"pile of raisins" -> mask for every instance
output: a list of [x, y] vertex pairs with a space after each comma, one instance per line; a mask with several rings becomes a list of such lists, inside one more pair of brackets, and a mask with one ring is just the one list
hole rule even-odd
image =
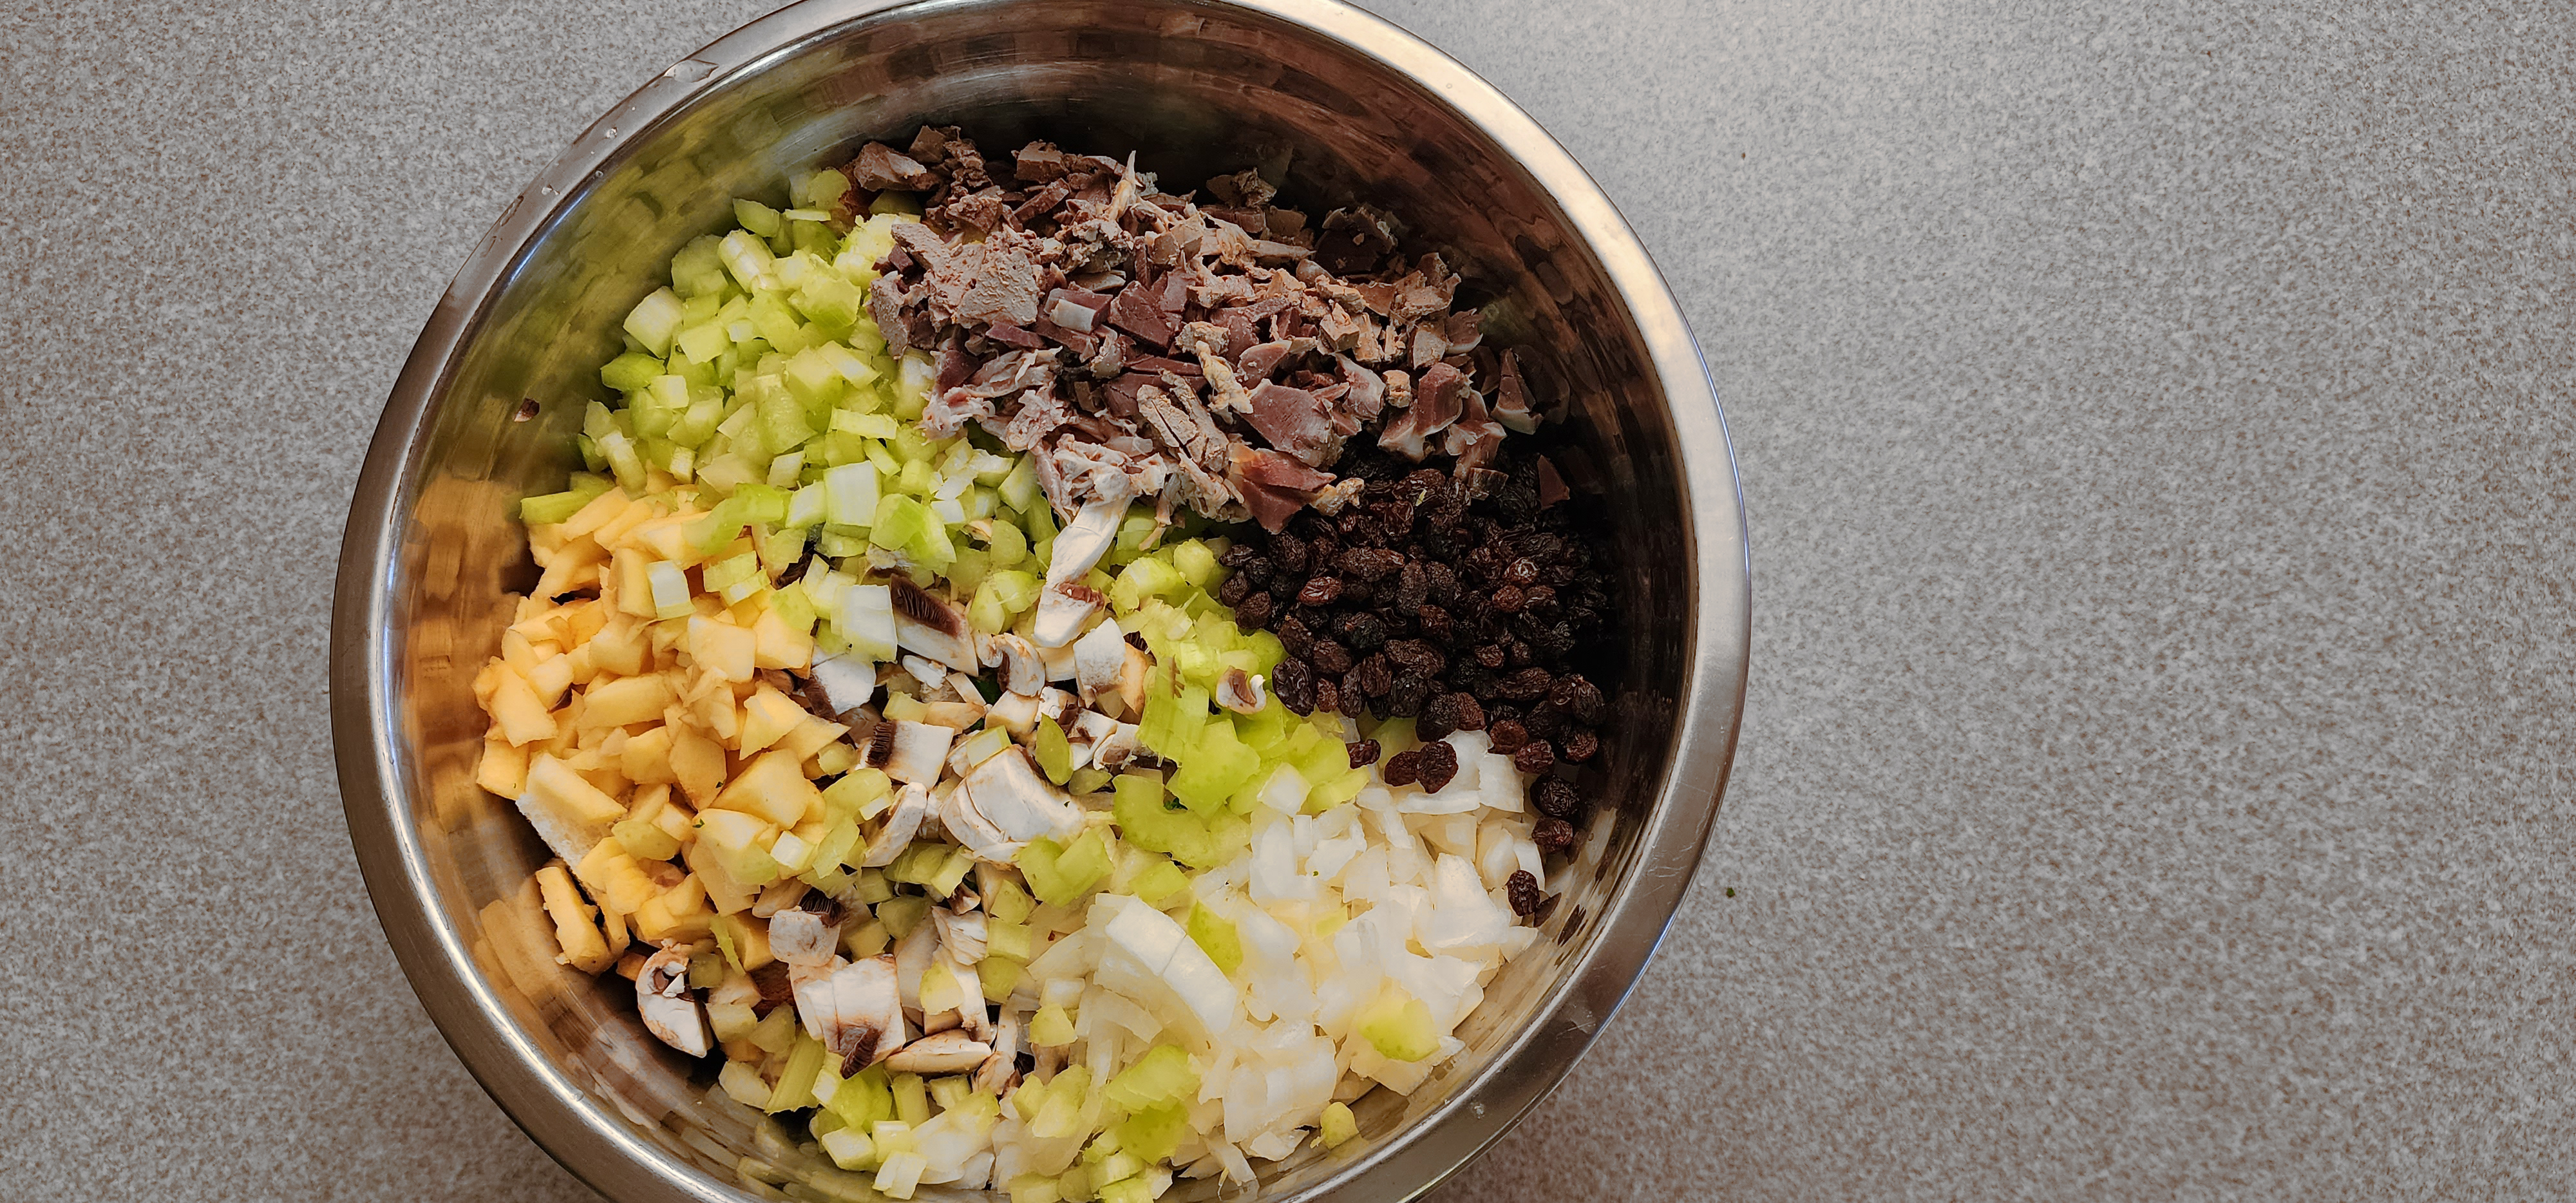
[[[1389, 783], [1442, 789], [1458, 769], [1453, 748], [1434, 742], [1456, 730], [1480, 730], [1524, 772], [1541, 777], [1531, 797], [1542, 816], [1533, 837], [1549, 853], [1568, 847], [1587, 806], [1569, 770], [1597, 757], [1608, 702], [1582, 669], [1602, 670], [1612, 610], [1611, 581], [1592, 559], [1599, 526], [1577, 517], [1582, 501], [1541, 505], [1539, 457], [1506, 453], [1489, 468], [1452, 474], [1365, 447], [1347, 452], [1338, 469], [1367, 482], [1359, 498], [1336, 515], [1302, 511], [1277, 535], [1250, 528], [1220, 559], [1231, 572], [1218, 593], [1243, 628], [1275, 631], [1287, 653], [1270, 682], [1284, 705], [1300, 715], [1320, 710], [1414, 719], [1424, 747], [1389, 757], [1382, 771]], [[1379, 749], [1368, 740], [1353, 749], [1354, 764], [1373, 762]]]

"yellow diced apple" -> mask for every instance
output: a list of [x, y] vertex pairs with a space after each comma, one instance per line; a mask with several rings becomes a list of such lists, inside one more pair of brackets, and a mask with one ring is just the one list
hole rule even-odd
[[810, 809], [818, 814], [822, 806], [820, 791], [802, 774], [802, 758], [778, 749], [764, 753], [743, 768], [715, 799], [715, 806], [763, 817], [783, 827], [803, 822]]
[[610, 488], [593, 499], [558, 526], [565, 537], [583, 536], [602, 529], [612, 520], [620, 516], [633, 504], [621, 488]]
[[621, 677], [595, 684], [583, 693], [582, 726], [594, 728], [621, 727], [660, 720], [664, 708], [674, 699], [669, 682], [658, 674]]
[[655, 726], [639, 734], [628, 737], [617, 753], [621, 770], [632, 781], [638, 784], [666, 784], [676, 782], [670, 758], [674, 740], [671, 730], [666, 726]]
[[590, 918], [589, 909], [577, 893], [567, 872], [561, 864], [549, 864], [538, 871], [536, 877], [547, 912], [555, 923], [557, 942], [562, 951], [559, 961], [587, 973], [600, 973], [613, 965], [616, 959], [601, 931]]
[[756, 667], [801, 670], [810, 666], [814, 642], [809, 634], [795, 631], [773, 611], [764, 609], [751, 628], [755, 647], [754, 656]]
[[766, 924], [743, 912], [722, 914], [715, 922], [730, 938], [741, 968], [747, 972], [757, 970], [775, 961], [766, 933]]
[[549, 710], [523, 676], [506, 664], [497, 665], [489, 708], [505, 739], [516, 747], [551, 738], [558, 733], [557, 725]]
[[592, 661], [601, 671], [621, 676], [637, 676], [644, 672], [647, 649], [643, 626], [630, 616], [622, 614], [606, 624], [584, 645], [589, 649]]
[[626, 808], [559, 759], [545, 754], [532, 759], [527, 775], [526, 793], [565, 817], [584, 825], [612, 824], [626, 815]]
[[697, 725], [725, 744], [731, 745], [739, 738], [741, 723], [740, 712], [729, 689], [719, 687], [705, 691], [691, 704]]
[[614, 582], [620, 611], [628, 615], [648, 620], [657, 617], [649, 577], [650, 556], [642, 550], [620, 546], [612, 554], [612, 578]]
[[728, 621], [703, 617], [692, 617], [688, 625], [689, 654], [697, 664], [713, 671], [728, 681], [748, 681], [754, 676], [756, 641], [753, 633]]
[[512, 745], [496, 733], [486, 737], [477, 770], [477, 784], [486, 790], [501, 797], [516, 799], [524, 790], [529, 758], [525, 751]]
[[[709, 904], [716, 913], [727, 914], [747, 909], [758, 895], [758, 889], [739, 882], [724, 868], [707, 823], [708, 816], [723, 816], [733, 812], [707, 811], [700, 816], [699, 838], [684, 849], [684, 860], [706, 894]], [[713, 829], [718, 832], [726, 831], [726, 821], [719, 819]]]
[[[764, 684], [754, 692], [743, 708], [744, 715], [737, 750], [746, 755], [766, 749], [790, 733], [812, 716], [783, 694]], [[805, 756], [801, 754], [796, 757], [801, 761]]]
[[559, 654], [541, 659], [525, 675], [531, 688], [542, 704], [551, 709], [560, 704], [572, 682], [573, 666], [569, 657]]
[[659, 893], [657, 887], [615, 837], [611, 836], [598, 842], [575, 870], [576, 876], [608, 910], [625, 914], [637, 913], [645, 901]]
[[665, 727], [673, 732], [670, 756], [671, 773], [694, 807], [703, 808], [713, 803], [725, 782], [726, 754], [720, 744], [697, 731]]
[[803, 712], [800, 707], [797, 726], [780, 740], [777, 746], [795, 755], [801, 761], [813, 758], [849, 731], [847, 726]]

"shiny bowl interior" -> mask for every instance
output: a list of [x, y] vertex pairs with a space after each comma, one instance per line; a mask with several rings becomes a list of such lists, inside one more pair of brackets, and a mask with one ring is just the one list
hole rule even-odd
[[[611, 1198], [642, 1200], [768, 1197], [812, 1168], [777, 1133], [705, 1098], [708, 1082], [644, 1033], [620, 995], [556, 964], [528, 877], [546, 854], [509, 805], [471, 783], [484, 722], [469, 687], [531, 570], [512, 513], [517, 497], [561, 488], [574, 432], [625, 314], [688, 238], [729, 226], [731, 196], [780, 197], [786, 175], [929, 122], [962, 125], [994, 152], [1043, 136], [1079, 150], [1136, 152], [1174, 191], [1246, 165], [1285, 171], [1285, 199], [1314, 213], [1366, 199], [1407, 222], [1409, 249], [1438, 249], [1487, 303], [1488, 331], [1521, 350], [1549, 394], [1570, 399], [1572, 420], [1538, 436], [1584, 447], [1606, 492], [1606, 546], [1623, 583], [1626, 666], [1592, 790], [1603, 801], [1580, 857], [1549, 884], [1563, 893], [1541, 942], [1507, 968], [1461, 1032], [1468, 1048], [1408, 1099], [1379, 1090], [1358, 1107], [1362, 1138], [1329, 1156], [1310, 1149], [1265, 1173], [1260, 1197], [1382, 1199], [1423, 1193], [1505, 1129], [1568, 1069], [1642, 971], [1696, 865], [1725, 780], [1741, 707], [1748, 633], [1746, 554], [1735, 474], [1713, 391], [1675, 304], [1626, 226], [1565, 153], [1502, 95], [1438, 52], [1378, 19], [1326, 0], [933, 0], [907, 4], [808, 0], [738, 30], [675, 66], [608, 114], [513, 204], [443, 298], [392, 394], [367, 460], [344, 540], [334, 632], [334, 720], [348, 821], [383, 925], [427, 1009], [482, 1084], [547, 1151]], [[1202, 1182], [1172, 1198], [1214, 1197]]]

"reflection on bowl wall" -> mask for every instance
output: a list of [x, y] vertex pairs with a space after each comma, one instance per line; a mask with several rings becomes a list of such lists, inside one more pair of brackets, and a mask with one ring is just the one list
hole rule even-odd
[[[1498, 1135], [1567, 1070], [1640, 973], [1695, 868], [1724, 781], [1742, 705], [1749, 589], [1734, 469], [1710, 386], [1679, 312], [1629, 231], [1572, 161], [1508, 101], [1446, 57], [1379, 20], [1325, 0], [932, 0], [903, 6], [810, 0], [748, 25], [674, 67], [600, 121], [507, 211], [440, 303], [396, 386], [369, 454], [343, 547], [334, 636], [334, 721], [348, 819], [382, 921], [423, 1002], [471, 1070], [541, 1146], [616, 1199], [723, 1199], [819, 1165], [741, 1108], [707, 1101], [707, 1077], [642, 1031], [619, 977], [598, 982], [558, 965], [529, 875], [547, 856], [511, 806], [472, 783], [485, 723], [470, 686], [510, 615], [510, 591], [533, 582], [514, 502], [562, 486], [585, 402], [603, 395], [596, 368], [620, 350], [619, 323], [689, 238], [730, 227], [732, 196], [780, 198], [790, 171], [843, 160], [868, 138], [905, 139], [922, 122], [962, 126], [992, 152], [1044, 137], [1081, 152], [1126, 153], [1176, 191], [1250, 165], [1286, 179], [1282, 202], [1314, 213], [1365, 200], [1403, 222], [1408, 251], [1439, 250], [1484, 305], [1488, 337], [1519, 348], [1546, 396], [1568, 400], [1572, 420], [1535, 437], [1584, 445], [1606, 491], [1605, 545], [1619, 577], [1626, 662], [1591, 787], [1600, 804], [1539, 943], [1505, 969], [1459, 1033], [1467, 1047], [1410, 1097], [1376, 1090], [1356, 1107], [1362, 1137], [1331, 1154], [1309, 1148], [1264, 1170], [1261, 1197], [1392, 1199], [1424, 1191]], [[1176, 1185], [1174, 1199], [1214, 1197], [1214, 1182]], [[540, 402], [535, 421], [514, 420], [524, 397]]]

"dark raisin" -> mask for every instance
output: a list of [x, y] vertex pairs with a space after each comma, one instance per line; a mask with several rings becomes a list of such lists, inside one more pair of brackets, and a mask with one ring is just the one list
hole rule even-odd
[[1488, 603], [1494, 610], [1504, 613], [1518, 613], [1524, 607], [1526, 598], [1523, 589], [1514, 585], [1506, 584], [1497, 588], [1489, 595]]
[[1528, 742], [1530, 736], [1518, 720], [1503, 720], [1492, 723], [1488, 729], [1491, 750], [1498, 754], [1509, 755]]
[[1278, 572], [1292, 575], [1304, 572], [1308, 564], [1306, 544], [1296, 536], [1282, 532], [1269, 538], [1269, 556]]
[[1371, 582], [1378, 581], [1401, 571], [1404, 562], [1401, 554], [1381, 548], [1353, 547], [1340, 553], [1335, 564], [1343, 575]]
[[1556, 738], [1565, 730], [1568, 722], [1564, 711], [1552, 702], [1544, 702], [1530, 710], [1522, 722], [1532, 738], [1544, 740]]
[[1290, 656], [1302, 658], [1310, 653], [1313, 642], [1311, 630], [1302, 619], [1293, 614], [1278, 623], [1277, 633], [1284, 649]]
[[1561, 758], [1569, 762], [1581, 763], [1590, 761], [1599, 751], [1599, 737], [1589, 729], [1577, 729], [1562, 736], [1560, 752]]
[[1354, 667], [1353, 674], [1362, 693], [1369, 698], [1384, 698], [1391, 688], [1394, 680], [1392, 668], [1382, 654], [1372, 654]]
[[1512, 561], [1504, 571], [1503, 577], [1506, 584], [1523, 587], [1538, 583], [1541, 571], [1535, 561], [1525, 556]]
[[1526, 744], [1513, 754], [1511, 758], [1516, 769], [1527, 774], [1541, 774], [1553, 767], [1556, 757], [1553, 747], [1548, 742], [1534, 740]]
[[1428, 575], [1420, 563], [1408, 562], [1400, 571], [1392, 607], [1398, 614], [1409, 615], [1417, 612], [1428, 602]]
[[1456, 598], [1458, 583], [1455, 571], [1447, 564], [1435, 563], [1426, 566], [1426, 581], [1431, 600], [1435, 603], [1446, 606]]
[[1446, 670], [1446, 658], [1437, 648], [1422, 640], [1399, 640], [1388, 644], [1384, 650], [1390, 661], [1406, 673], [1427, 678], [1441, 675]]
[[1271, 687], [1287, 710], [1302, 716], [1312, 714], [1316, 707], [1316, 683], [1313, 673], [1305, 664], [1293, 659], [1284, 659], [1273, 669]]
[[1473, 651], [1473, 659], [1479, 664], [1488, 669], [1498, 669], [1504, 666], [1508, 657], [1508, 650], [1505, 645], [1497, 643], [1480, 646]]
[[1251, 591], [1252, 583], [1244, 574], [1233, 574], [1221, 583], [1216, 595], [1218, 601], [1229, 608], [1239, 606]]
[[1297, 594], [1298, 604], [1310, 606], [1328, 606], [1342, 595], [1342, 583], [1339, 579], [1327, 576], [1318, 576], [1308, 580]]
[[1387, 635], [1386, 622], [1374, 613], [1358, 612], [1342, 615], [1334, 621], [1334, 633], [1339, 640], [1355, 651], [1364, 652], [1374, 651], [1385, 643]]
[[1381, 744], [1375, 739], [1364, 739], [1348, 745], [1348, 763], [1351, 768], [1356, 769], [1367, 767], [1378, 760], [1381, 750]]
[[1337, 683], [1329, 679], [1318, 679], [1314, 685], [1314, 709], [1319, 712], [1349, 713]]
[[1306, 658], [1310, 665], [1319, 675], [1337, 677], [1349, 671], [1354, 663], [1354, 659], [1348, 650], [1332, 639], [1317, 639]]
[[1523, 612], [1543, 617], [1552, 616], [1559, 608], [1555, 590], [1545, 584], [1528, 587], [1524, 594]]
[[1506, 661], [1511, 667], [1524, 668], [1531, 666], [1535, 660], [1534, 650], [1530, 644], [1524, 641], [1515, 639], [1508, 646]]
[[1339, 578], [1342, 583], [1342, 589], [1337, 603], [1344, 607], [1366, 607], [1373, 603], [1377, 589], [1369, 583], [1355, 578]]
[[1548, 697], [1581, 723], [1596, 725], [1602, 721], [1606, 707], [1604, 699], [1599, 689], [1578, 673], [1556, 681]]
[[1431, 681], [1418, 676], [1408, 677], [1400, 676], [1390, 688], [1386, 701], [1387, 715], [1408, 718], [1418, 716], [1433, 691]]
[[1549, 817], [1540, 819], [1532, 831], [1532, 840], [1544, 854], [1563, 851], [1573, 843], [1575, 836], [1573, 828], [1565, 820]]
[[1455, 724], [1460, 731], [1479, 731], [1487, 728], [1487, 716], [1480, 702], [1470, 694], [1457, 693], [1450, 695], [1457, 710]]
[[1268, 559], [1256, 557], [1237, 570], [1256, 587], [1266, 587], [1275, 576], [1274, 566]]
[[1268, 593], [1252, 593], [1235, 606], [1235, 615], [1238, 628], [1247, 633], [1267, 625], [1275, 610], [1275, 602]]
[[1240, 569], [1260, 554], [1258, 550], [1249, 541], [1235, 543], [1218, 556], [1218, 564], [1229, 569]]
[[[1425, 738], [1437, 738], [1455, 730], [1479, 730], [1485, 721], [1482, 708], [1472, 696], [1464, 693], [1447, 693], [1430, 699], [1426, 704], [1419, 729]], [[1435, 726], [1439, 729], [1436, 736], [1430, 729]]]
[[1424, 605], [1416, 611], [1417, 624], [1427, 638], [1444, 643], [1450, 642], [1456, 637], [1452, 617], [1441, 607], [1433, 605]]
[[1581, 813], [1583, 806], [1580, 795], [1571, 783], [1555, 778], [1548, 778], [1538, 782], [1532, 793], [1533, 803], [1543, 816], [1570, 822]]
[[1552, 676], [1542, 667], [1531, 667], [1518, 670], [1505, 677], [1497, 686], [1498, 694], [1507, 699], [1519, 701], [1536, 699], [1547, 695], [1553, 682]]
[[1515, 869], [1508, 878], [1505, 886], [1509, 903], [1515, 914], [1526, 917], [1534, 913], [1541, 906], [1542, 892], [1534, 875], [1523, 869]]
[[1443, 741], [1428, 742], [1419, 750], [1420, 757], [1416, 771], [1422, 788], [1427, 792], [1438, 792], [1453, 780], [1459, 767], [1455, 746]]
[[1426, 741], [1443, 739], [1455, 729], [1447, 720], [1442, 711], [1442, 700], [1451, 695], [1437, 694], [1426, 701], [1416, 723], [1415, 734]]
[[1416, 781], [1421, 757], [1419, 750], [1398, 753], [1388, 758], [1381, 772], [1384, 782], [1391, 787], [1398, 787], [1412, 784]]

